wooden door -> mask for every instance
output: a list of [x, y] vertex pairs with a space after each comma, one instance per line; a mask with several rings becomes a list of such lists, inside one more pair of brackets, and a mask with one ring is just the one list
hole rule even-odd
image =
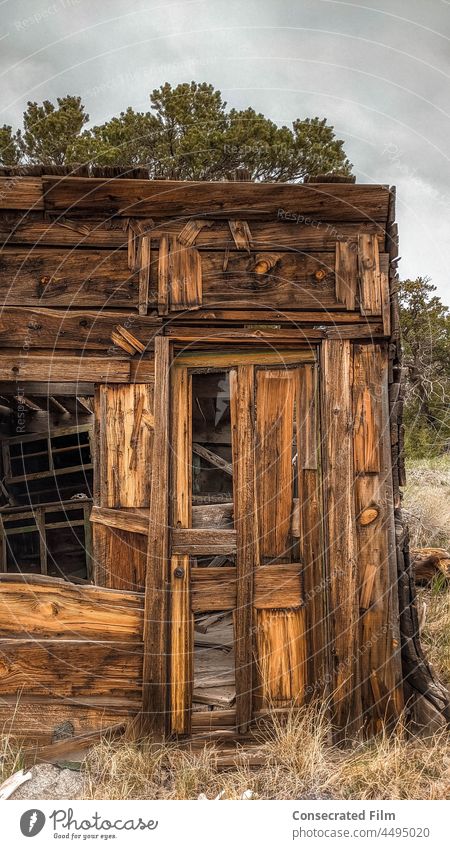
[[284, 353], [268, 352], [248, 354], [205, 353], [180, 356], [171, 368], [171, 481], [170, 536], [171, 636], [170, 711], [172, 732], [182, 734], [205, 723], [207, 717], [212, 725], [231, 724], [244, 733], [258, 710], [303, 703], [308, 663], [304, 594], [312, 558], [320, 557], [311, 540], [317, 535], [317, 466], [315, 410], [315, 362], [310, 350]]

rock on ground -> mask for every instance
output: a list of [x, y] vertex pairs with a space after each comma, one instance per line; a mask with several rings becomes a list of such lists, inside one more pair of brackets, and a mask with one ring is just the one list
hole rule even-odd
[[52, 799], [80, 799], [82, 795], [83, 777], [78, 771], [65, 768], [61, 769], [50, 763], [36, 764], [31, 768], [32, 778], [20, 786], [11, 796], [11, 800]]

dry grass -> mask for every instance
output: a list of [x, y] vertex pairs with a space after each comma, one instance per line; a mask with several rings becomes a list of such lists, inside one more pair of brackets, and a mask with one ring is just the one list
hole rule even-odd
[[409, 464], [407, 468], [407, 485], [404, 492], [403, 508], [410, 529], [411, 541], [411, 547], [439, 547], [448, 548], [450, 544], [450, 456], [424, 460], [417, 460]]
[[91, 752], [85, 764], [85, 798], [119, 799], [128, 798], [197, 799], [202, 792], [211, 800], [221, 793], [223, 798], [240, 799], [246, 790], [252, 791], [253, 798], [270, 799], [326, 798], [343, 799], [445, 799], [450, 791], [450, 743], [448, 735], [444, 732], [427, 739], [410, 738], [402, 728], [394, 735], [383, 734], [369, 742], [359, 744], [345, 750], [330, 745], [330, 728], [324, 712], [311, 707], [289, 715], [285, 724], [275, 717], [272, 728], [259, 731], [259, 751], [265, 758], [265, 765], [253, 771], [242, 757], [234, 767], [224, 772], [217, 768], [217, 749], [209, 748], [198, 754], [173, 746], [155, 746], [147, 741], [140, 745], [123, 743], [102, 743]]
[[445, 584], [445, 579], [438, 577], [431, 588], [427, 587], [422, 589], [418, 593], [418, 604], [422, 607], [425, 603], [425, 623], [421, 635], [423, 648], [437, 675], [446, 686], [450, 688], [450, 589]]
[[23, 768], [24, 762], [21, 746], [7, 732], [0, 734], [0, 784], [17, 771]]
[[362, 745], [349, 755], [341, 754], [328, 784], [334, 798], [353, 799], [447, 799], [450, 789], [450, 739], [446, 730], [427, 739], [410, 738], [400, 729], [398, 733], [393, 735], [382, 734], [369, 743]]
[[[450, 550], [450, 455], [439, 458], [411, 461], [407, 469], [407, 485], [404, 495], [404, 512], [410, 528], [411, 542], [412, 547], [440, 547]], [[420, 609], [425, 605], [425, 624], [422, 634], [423, 647], [434, 669], [443, 682], [450, 686], [450, 589], [442, 578], [438, 577], [432, 586], [418, 590], [418, 601]]]

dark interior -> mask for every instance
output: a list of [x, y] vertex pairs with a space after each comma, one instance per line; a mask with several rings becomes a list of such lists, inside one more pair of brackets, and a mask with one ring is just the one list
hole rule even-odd
[[27, 385], [4, 383], [0, 385], [0, 426], [1, 452], [0, 501], [0, 529], [2, 544], [0, 570], [4, 572], [35, 573], [59, 577], [76, 582], [90, 581], [91, 575], [91, 536], [89, 516], [92, 503], [93, 479], [93, 385], [36, 383]]

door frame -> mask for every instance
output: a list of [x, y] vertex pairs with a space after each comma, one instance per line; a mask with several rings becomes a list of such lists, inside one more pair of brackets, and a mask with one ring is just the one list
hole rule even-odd
[[170, 378], [170, 486], [167, 509], [170, 526], [168, 552], [168, 612], [170, 639], [168, 671], [168, 732], [179, 735], [190, 734], [192, 712], [194, 619], [190, 601], [190, 554], [195, 554], [195, 540], [201, 553], [202, 535], [200, 531], [183, 533], [192, 526], [191, 505], [191, 373], [231, 369], [234, 390], [229, 403], [235, 407], [235, 421], [240, 423], [239, 431], [233, 442], [233, 463], [235, 518], [235, 531], [218, 531], [214, 543], [208, 530], [203, 536], [208, 537], [208, 553], [225, 552], [228, 543], [229, 553], [236, 552], [236, 608], [241, 612], [235, 619], [236, 687], [235, 723], [238, 732], [245, 734], [253, 717], [253, 629], [252, 610], [253, 584], [258, 548], [256, 521], [248, 521], [247, 516], [254, 514], [255, 502], [253, 453], [245, 449], [248, 443], [254, 444], [254, 402], [255, 368], [261, 366], [288, 367], [317, 364], [318, 354], [315, 347], [300, 344], [294, 348], [262, 349], [260, 341], [255, 340], [243, 350], [210, 343], [207, 349], [196, 346], [178, 353], [171, 359]]

